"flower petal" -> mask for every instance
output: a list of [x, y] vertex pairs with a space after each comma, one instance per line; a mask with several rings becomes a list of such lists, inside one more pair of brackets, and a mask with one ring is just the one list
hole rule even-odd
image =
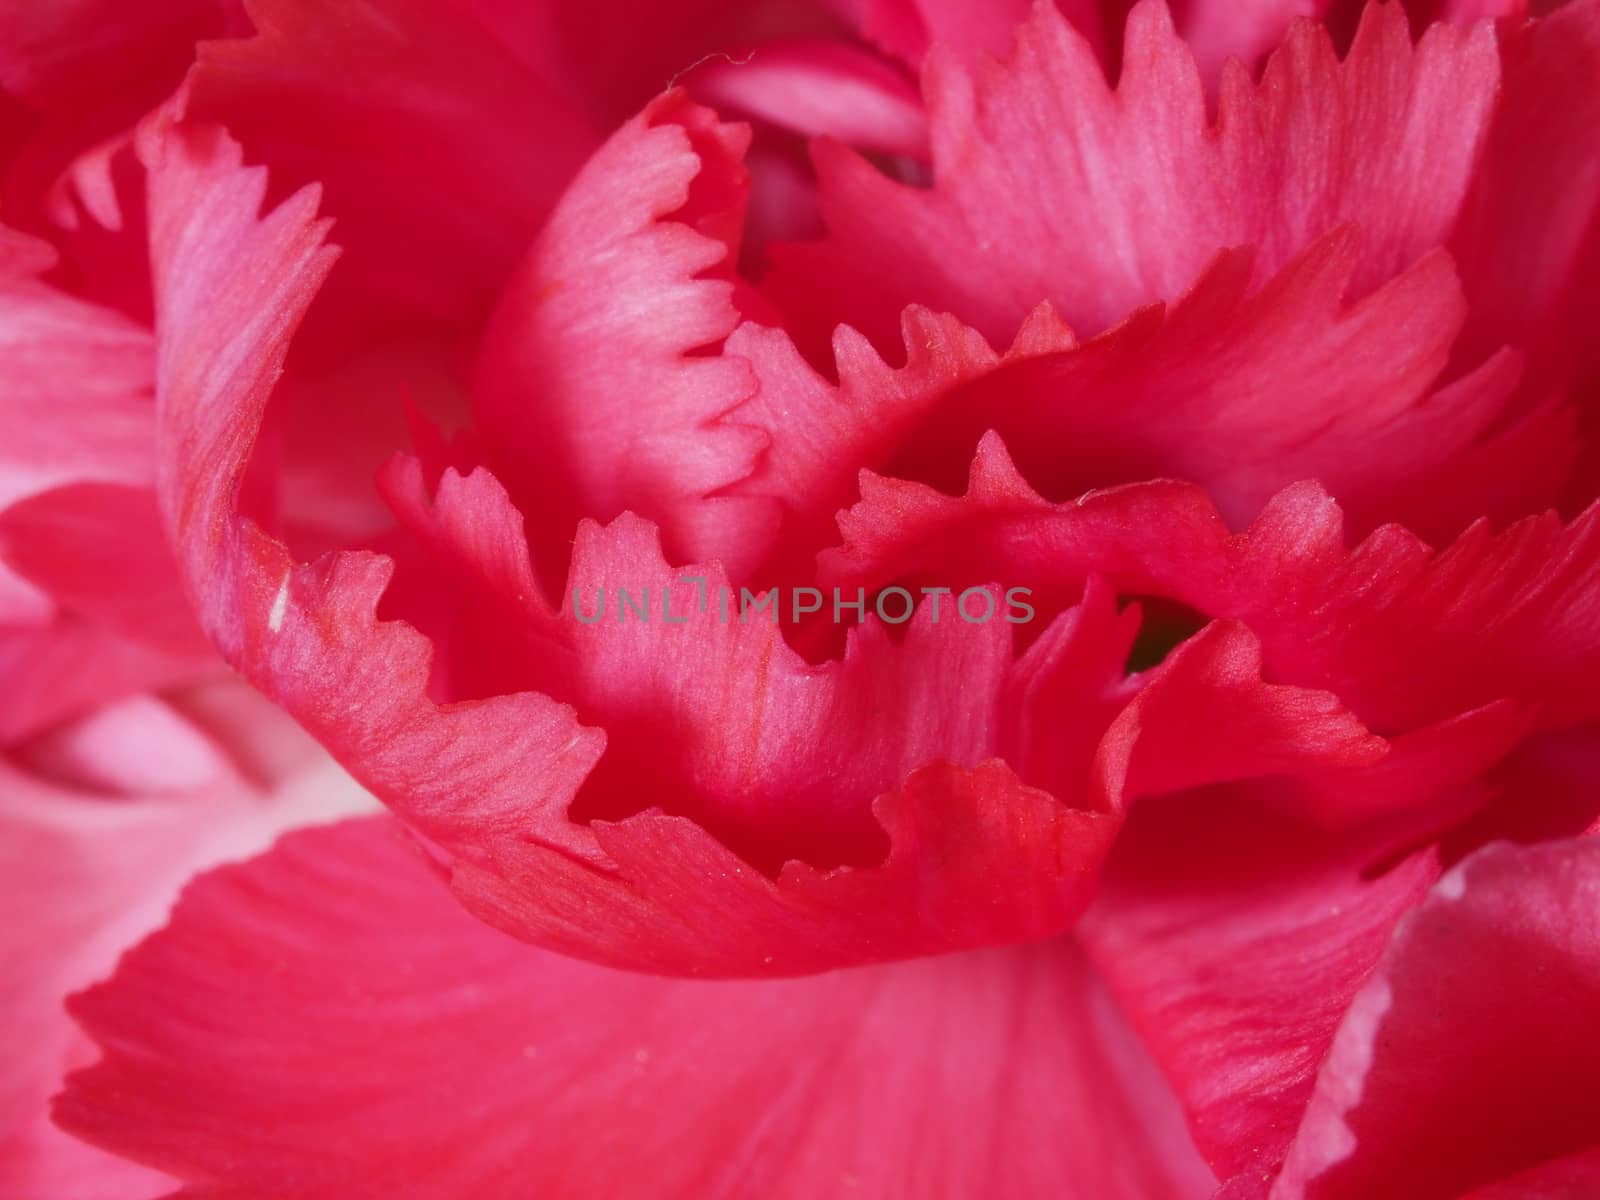
[[[190, 616], [182, 585], [165, 538], [153, 490], [113, 484], [86, 483], [57, 488], [0, 511], [0, 557], [45, 592], [63, 610], [93, 621], [118, 635], [194, 662], [197, 668], [214, 661], [210, 646]], [[137, 581], [137, 586], [119, 586], [120, 581]]]
[[0, 955], [8, 965], [0, 987], [0, 1052], [7, 1066], [0, 1088], [0, 1193], [21, 1200], [126, 1200], [168, 1194], [161, 1177], [68, 1140], [47, 1121], [46, 1102], [67, 1071], [92, 1059], [92, 1047], [66, 1016], [64, 996], [106, 976], [123, 950], [160, 924], [180, 885], [196, 870], [259, 851], [283, 828], [367, 810], [371, 802], [328, 766], [307, 768], [270, 795], [256, 791], [225, 771], [205, 770], [212, 747], [202, 731], [166, 711], [164, 719], [150, 719], [159, 706], [147, 701], [138, 731], [141, 766], [104, 761], [105, 741], [134, 733], [92, 721], [77, 731], [78, 767], [104, 766], [122, 775], [96, 780], [99, 786], [195, 785], [163, 796], [89, 794], [59, 786], [0, 761], [0, 866], [14, 914], [0, 930]]
[[1600, 1190], [1600, 1148], [1557, 1159], [1472, 1191], [1461, 1200], [1586, 1200]]
[[1495, 114], [1475, 186], [1451, 245], [1460, 262], [1472, 310], [1464, 354], [1508, 342], [1523, 348], [1540, 387], [1559, 387], [1571, 370], [1600, 367], [1592, 332], [1592, 314], [1600, 289], [1600, 97], [1590, 83], [1600, 71], [1600, 1], [1577, 0], [1536, 21], [1507, 46], [1504, 97]]
[[1428, 855], [1414, 856], [1371, 882], [1361, 873], [1390, 849], [1386, 838], [1368, 833], [1336, 838], [1275, 815], [1259, 802], [1266, 789], [1234, 786], [1146, 801], [1135, 811], [1083, 928], [1083, 940], [1185, 1104], [1196, 1143], [1220, 1176], [1273, 1168], [1281, 1161], [1312, 1088], [1315, 1071], [1349, 1002], [1382, 954], [1395, 920], [1425, 892], [1438, 870]]
[[990, 437], [980, 447], [965, 498], [951, 497], [924, 485], [867, 477], [861, 502], [839, 519], [846, 544], [823, 556], [820, 572], [824, 585], [877, 588], [936, 566], [953, 587], [977, 577], [1027, 581], [1047, 604], [1072, 603], [1089, 573], [1100, 573], [1122, 594], [1165, 597], [1208, 617], [1241, 620], [1262, 639], [1268, 672], [1282, 681], [1331, 691], [1380, 733], [1415, 730], [1511, 696], [1537, 708], [1541, 727], [1554, 729], [1595, 719], [1597, 697], [1589, 682], [1600, 648], [1600, 504], [1565, 526], [1553, 513], [1527, 519], [1496, 535], [1481, 521], [1438, 553], [1399, 527], [1385, 526], [1348, 549], [1340, 509], [1320, 487], [1306, 483], [1283, 490], [1242, 534], [1231, 534], [1203, 489], [1160, 481], [1093, 492], [1063, 505], [1046, 503], [1018, 474], [999, 439]]
[[114, 981], [76, 1000], [75, 1012], [106, 1050], [104, 1061], [75, 1078], [57, 1113], [72, 1131], [182, 1175], [191, 1194], [292, 1200], [326, 1196], [432, 1198], [521, 1193], [647, 1197], [820, 1196], [844, 1187], [867, 1194], [942, 1197], [1056, 1195], [1096, 1200], [1205, 1197], [1212, 1183], [1176, 1128], [1169, 1098], [1070, 942], [774, 982], [689, 982], [613, 972], [522, 946], [471, 921], [384, 822], [355, 822], [285, 839], [268, 857], [206, 876], [190, 889], [169, 927], [130, 956]]
[[[348, 254], [338, 287], [360, 304], [427, 315], [448, 324], [485, 312], [566, 180], [596, 137], [552, 86], [533, 72], [481, 24], [440, 0], [341, 0], [332, 7], [320, 0], [248, 0], [246, 6], [258, 32], [248, 40], [205, 43], [190, 82], [189, 111], [201, 120], [222, 122], [259, 159], [270, 161], [281, 182], [322, 184]], [[449, 186], [417, 186], [423, 176]], [[354, 307], [350, 319], [371, 315]]]
[[1246, 251], [1222, 254], [1170, 309], [1147, 309], [1113, 330], [1079, 347], [1046, 305], [1035, 311], [1003, 357], [959, 321], [911, 308], [901, 318], [907, 365], [894, 371], [848, 327], [834, 334], [837, 386], [810, 367], [783, 334], [747, 324], [730, 339], [728, 352], [751, 360], [761, 390], [729, 419], [767, 432], [773, 445], [738, 493], [775, 499], [786, 511], [780, 551], [805, 568], [830, 534], [832, 513], [855, 497], [855, 474], [863, 467], [950, 488], [958, 486], [980, 436], [989, 429], [1003, 436], [1032, 486], [1058, 501], [1096, 488], [1159, 477], [1202, 483], [1231, 522], [1246, 523], [1278, 490], [1313, 477], [1339, 499], [1358, 535], [1390, 519], [1436, 539], [1453, 537], [1480, 515], [1508, 522], [1556, 501], [1574, 455], [1571, 411], [1554, 406], [1501, 433], [1494, 424], [1511, 418], [1521, 367], [1515, 354], [1496, 354], [1468, 375], [1439, 386], [1466, 310], [1448, 258], [1434, 252], [1357, 304], [1342, 302], [1358, 257], [1356, 236], [1347, 229], [1319, 240], [1255, 294], [1248, 293], [1252, 258]]
[[809, 354], [818, 350], [836, 323], [848, 322], [887, 350], [899, 312], [911, 302], [953, 312], [999, 345], [1046, 299], [1081, 333], [1099, 333], [1141, 305], [1178, 295], [1220, 248], [1255, 246], [1255, 281], [1268, 280], [1311, 242], [1347, 222], [1361, 229], [1364, 249], [1352, 285], [1363, 296], [1447, 239], [1462, 205], [1497, 92], [1499, 69], [1493, 28], [1432, 27], [1414, 48], [1400, 6], [1370, 6], [1347, 61], [1339, 63], [1325, 31], [1308, 21], [1295, 25], [1256, 87], [1241, 68], [1225, 72], [1218, 124], [1209, 125], [1200, 74], [1162, 4], [1145, 0], [1131, 13], [1121, 82], [1109, 88], [1093, 50], [1049, 4], [1037, 4], [1006, 67], [972, 73], [935, 55], [924, 84], [933, 128], [934, 186], [924, 191], [891, 181], [864, 160], [826, 142], [816, 150], [827, 239], [776, 254], [771, 290]]
[[[154, 479], [152, 377], [152, 345], [149, 333], [121, 314], [78, 300], [40, 281], [36, 276], [50, 262], [21, 251], [0, 261], [0, 367], [6, 378], [6, 403], [0, 407], [0, 509], [23, 497], [66, 483], [86, 480], [147, 486]], [[39, 242], [39, 253], [49, 253]]]
[[727, 260], [738, 242], [748, 178], [742, 165], [749, 129], [717, 122], [714, 114], [670, 92], [616, 133], [574, 182], [504, 295], [482, 348], [473, 400], [474, 414], [497, 475], [532, 518], [536, 563], [559, 579], [578, 518], [608, 521], [627, 509], [659, 521], [673, 559], [740, 558], [744, 525], [768, 523], [765, 507], [752, 500], [708, 498], [750, 473], [763, 442], [757, 433], [717, 421], [755, 390], [747, 365], [735, 357], [699, 353], [720, 345], [738, 322]]
[[1072, 808], [1026, 784], [999, 762], [940, 760], [861, 798], [888, 834], [888, 855], [879, 866], [828, 872], [792, 863], [777, 880], [755, 870], [691, 820], [656, 813], [582, 826], [567, 816], [606, 741], [569, 707], [535, 691], [441, 706], [428, 698], [430, 645], [411, 627], [375, 616], [393, 565], [372, 553], [346, 553], [297, 567], [283, 546], [237, 514], [237, 493], [251, 442], [291, 332], [329, 262], [307, 194], [257, 220], [264, 184], [260, 171], [240, 169], [237, 147], [216, 129], [181, 125], [153, 128], [148, 137], [160, 340], [167, 516], [202, 623], [233, 665], [286, 708], [441, 852], [467, 904], [519, 935], [578, 954], [663, 971], [774, 975], [1053, 935], [1081, 912], [1119, 818]]
[[0, 628], [0, 674], [8, 685], [0, 691], [0, 744], [9, 744], [41, 732], [56, 723], [142, 691], [173, 687], [195, 682], [223, 669], [212, 654], [199, 663], [191, 656], [177, 656], [126, 638], [110, 629], [69, 613], [57, 613], [47, 624]]
[[1600, 1044], [1593, 1019], [1600, 997], [1600, 840], [1584, 839], [1525, 847], [1496, 844], [1481, 851], [1443, 878], [1425, 903], [1400, 924], [1381, 968], [1355, 999], [1328, 1055], [1287, 1164], [1272, 1194], [1275, 1200], [1314, 1196], [1326, 1200], [1396, 1191], [1419, 1200], [1446, 1200], [1553, 1160], [1598, 1148], [1593, 1081], [1600, 1068]]

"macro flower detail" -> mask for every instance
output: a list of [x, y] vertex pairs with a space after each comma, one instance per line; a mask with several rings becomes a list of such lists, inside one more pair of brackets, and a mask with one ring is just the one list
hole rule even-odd
[[[19, 116], [6, 140], [0, 290], [0, 659], [19, 683], [0, 699], [0, 842], [39, 928], [70, 930], [61, 949], [18, 939], [30, 983], [6, 1001], [72, 1049], [69, 1064], [37, 1056], [5, 1117], [22, 1194], [217, 1197], [821, 1196], [1455, 1200], [1599, 1194], [1600, 945], [1600, 364], [1593, 337], [1600, 263], [1600, 5], [819, 0], [806, 4], [449, 5], [433, 0], [206, 0], [147, 25], [84, 0], [49, 20], [0, 20], [0, 83]], [[78, 904], [71, 894], [116, 833], [102, 794], [121, 796], [139, 849]], [[111, 68], [92, 30], [135, 56]]]

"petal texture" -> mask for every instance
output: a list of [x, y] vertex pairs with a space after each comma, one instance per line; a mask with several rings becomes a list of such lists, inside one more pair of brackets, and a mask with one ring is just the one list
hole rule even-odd
[[1209, 1178], [1174, 1127], [1170, 1101], [1077, 951], [1069, 942], [776, 982], [698, 983], [611, 972], [524, 947], [466, 918], [388, 823], [358, 822], [288, 838], [267, 858], [209, 875], [190, 889], [170, 927], [129, 957], [115, 982], [79, 999], [75, 1011], [108, 1051], [103, 1063], [77, 1077], [57, 1113], [71, 1129], [177, 1171], [190, 1184], [182, 1196], [447, 1198], [516, 1193], [656, 1197], [813, 1196], [845, 1189], [879, 1197], [1070, 1196], [1148, 1200], [1209, 1195]]
[[1446, 876], [1423, 905], [1401, 923], [1381, 968], [1352, 1004], [1328, 1057], [1274, 1197], [1451, 1197], [1572, 1155], [1594, 1155], [1600, 1121], [1592, 1084], [1600, 1059], [1593, 1015], [1600, 1002], [1600, 841], [1588, 839], [1522, 847], [1497, 844], [1484, 849]]
[[1437, 25], [1414, 48], [1399, 6], [1370, 7], [1347, 61], [1340, 64], [1325, 31], [1306, 21], [1295, 26], [1256, 87], [1241, 69], [1226, 73], [1217, 124], [1208, 123], [1202, 79], [1163, 5], [1145, 0], [1130, 16], [1123, 74], [1112, 90], [1092, 49], [1049, 4], [1037, 5], [1005, 67], [970, 72], [946, 58], [931, 62], [925, 88], [932, 124], [934, 185], [927, 191], [896, 184], [859, 158], [825, 144], [817, 152], [826, 240], [780, 257], [772, 289], [809, 351], [821, 346], [835, 323], [848, 322], [886, 348], [899, 313], [908, 302], [954, 312], [998, 345], [1011, 337], [1038, 302], [1049, 299], [1066, 321], [1085, 334], [1099, 333], [1142, 304], [1177, 295], [1220, 248], [1256, 245], [1256, 280], [1268, 279], [1309, 243], [1347, 221], [1361, 228], [1364, 252], [1353, 285], [1363, 295], [1446, 240], [1461, 208], [1495, 99], [1500, 65], [1489, 26], [1465, 32]]
[[[198, 118], [223, 122], [257, 157], [271, 162], [284, 183], [320, 182], [349, 255], [339, 288], [355, 303], [428, 316], [448, 324], [485, 312], [571, 172], [594, 142], [594, 135], [559, 94], [481, 23], [440, 0], [340, 0], [333, 6], [301, 0], [248, 0], [254, 38], [205, 44], [190, 84], [190, 107]], [[344, 323], [371, 318], [365, 308], [355, 308]], [[417, 186], [419, 175], [448, 186]]]
[[[164, 506], [203, 625], [233, 664], [293, 713], [371, 788], [452, 859], [456, 888], [474, 910], [530, 939], [603, 960], [667, 971], [773, 975], [1053, 935], [1081, 912], [1118, 819], [1116, 814], [1075, 808], [1028, 785], [1002, 764], [961, 748], [859, 797], [887, 833], [889, 852], [878, 867], [834, 871], [794, 862], [776, 879], [756, 871], [692, 820], [653, 810], [610, 823], [578, 824], [568, 816], [607, 741], [564, 703], [532, 690], [440, 707], [428, 695], [431, 647], [411, 626], [376, 618], [393, 564], [371, 553], [347, 553], [297, 567], [284, 548], [235, 511], [246, 457], [292, 329], [330, 262], [305, 194], [258, 221], [264, 183], [260, 172], [239, 169], [238, 149], [212, 128], [177, 125], [149, 135], [166, 465]], [[478, 534], [495, 534], [495, 570], [515, 565], [514, 525], [483, 509], [465, 514]], [[720, 764], [691, 738], [680, 753], [725, 779], [737, 762]], [[774, 730], [794, 733], [819, 715], [802, 704]], [[628, 664], [618, 655], [612, 663], [661, 675], [666, 660]], [[524, 581], [525, 617], [536, 591]], [[693, 705], [663, 694], [668, 709]]]
[[[0, 948], [8, 968], [0, 988], [0, 1050], [7, 1067], [0, 1089], [0, 1192], [12, 1200], [139, 1200], [169, 1194], [173, 1181], [66, 1137], [48, 1122], [47, 1103], [67, 1072], [94, 1059], [94, 1049], [66, 1015], [63, 997], [108, 975], [120, 952], [161, 923], [180, 886], [196, 871], [257, 852], [284, 828], [368, 810], [372, 803], [321, 755], [303, 761], [292, 773], [265, 786], [247, 779], [219, 749], [205, 725], [147, 697], [63, 727], [27, 755], [56, 778], [0, 764], [0, 865], [7, 885]], [[253, 733], [276, 737], [286, 718], [257, 710]]]

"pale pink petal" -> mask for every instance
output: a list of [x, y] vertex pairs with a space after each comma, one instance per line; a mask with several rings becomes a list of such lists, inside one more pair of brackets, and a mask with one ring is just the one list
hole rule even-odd
[[[156, 783], [167, 789], [190, 783], [196, 790], [114, 798], [80, 792], [0, 763], [0, 858], [10, 915], [0, 928], [0, 954], [7, 966], [0, 980], [0, 1055], [7, 1066], [0, 1087], [0, 1194], [16, 1200], [140, 1200], [169, 1193], [171, 1184], [149, 1171], [93, 1151], [50, 1125], [46, 1105], [68, 1071], [94, 1061], [94, 1048], [66, 1016], [65, 996], [108, 975], [121, 952], [161, 923], [180, 886], [197, 870], [260, 851], [282, 828], [364, 812], [372, 803], [330, 766], [312, 768], [271, 796], [247, 788], [215, 759], [207, 771], [201, 763], [213, 748], [202, 731], [175, 719], [169, 709], [158, 721], [130, 706], [80, 727], [72, 749], [80, 768], [99, 766], [118, 772], [92, 782], [120, 788]], [[127, 752], [129, 736], [142, 742], [143, 763], [107, 759], [118, 741]], [[186, 760], [181, 779], [171, 772]]]

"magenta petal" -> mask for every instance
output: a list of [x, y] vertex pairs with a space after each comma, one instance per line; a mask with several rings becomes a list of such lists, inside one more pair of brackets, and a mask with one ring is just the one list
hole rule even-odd
[[[221, 122], [248, 147], [254, 160], [269, 160], [283, 181], [320, 183], [349, 252], [338, 287], [361, 301], [352, 318], [377, 305], [450, 323], [484, 313], [572, 171], [597, 138], [562, 95], [479, 22], [444, 0], [356, 0], [341, 5], [335, 20], [317, 0], [249, 0], [247, 7], [257, 31], [250, 39], [205, 43], [191, 81], [191, 110], [198, 119]], [[418, 186], [422, 177], [450, 186]]]
[[1395, 920], [1420, 898], [1438, 871], [1428, 855], [1411, 857], [1374, 881], [1362, 873], [1392, 847], [1383, 833], [1332, 837], [1272, 814], [1258, 799], [1272, 794], [1271, 784], [1255, 788], [1224, 788], [1150, 801], [1135, 811], [1083, 928], [1082, 938], [1182, 1099], [1198, 1146], [1221, 1177], [1271, 1171], [1281, 1162], [1312, 1089], [1315, 1072], [1351, 999], [1382, 955]]
[[748, 366], [737, 357], [700, 353], [718, 347], [739, 322], [727, 260], [737, 247], [748, 180], [742, 161], [750, 133], [673, 93], [660, 98], [615, 134], [578, 175], [502, 297], [479, 359], [473, 411], [497, 474], [534, 520], [536, 562], [559, 579], [564, 565], [560, 558], [581, 516], [608, 522], [627, 509], [658, 522], [674, 559], [722, 557], [732, 565], [749, 558], [745, 529], [770, 525], [766, 507], [754, 501], [714, 496], [750, 473], [765, 439], [753, 430], [717, 421], [756, 389]]
[[[867, 755], [856, 817], [870, 816], [887, 834], [887, 855], [877, 865], [828, 870], [791, 863], [776, 879], [753, 868], [691, 818], [603, 807], [592, 825], [567, 815], [607, 746], [606, 735], [557, 699], [533, 690], [441, 707], [428, 694], [431, 647], [412, 627], [375, 616], [394, 565], [373, 553], [343, 553], [306, 566], [237, 512], [237, 487], [287, 339], [330, 262], [307, 193], [259, 219], [263, 174], [240, 168], [238, 148], [212, 127], [157, 126], [147, 133], [161, 348], [165, 510], [202, 623], [231, 663], [287, 709], [441, 852], [467, 905], [523, 938], [604, 961], [668, 972], [774, 975], [1054, 936], [1080, 914], [1121, 817], [1075, 808], [1031, 786], [984, 752], [984, 707], [963, 713], [960, 695], [941, 691], [967, 729], [957, 759], [897, 757], [910, 746], [890, 737]], [[722, 798], [746, 802], [727, 763], [701, 751], [705, 737], [726, 736], [696, 717], [703, 696], [675, 710], [670, 687], [658, 699], [690, 732], [671, 747], [689, 771], [709, 770]], [[785, 649], [789, 688], [820, 700], [769, 726], [777, 740], [858, 710], [829, 708], [829, 678], [806, 680], [803, 666]], [[670, 675], [673, 626], [652, 625], [657, 654], [594, 656], [621, 678], [653, 686]], [[595, 547], [625, 553], [621, 567], [668, 571], [656, 546], [637, 554], [644, 523], [625, 517]], [[461, 512], [463, 530], [502, 539], [516, 530], [505, 512]], [[617, 705], [602, 679], [579, 680], [578, 704]], [[990, 662], [999, 623], [983, 635], [977, 662]], [[497, 569], [517, 562], [515, 545], [493, 547]], [[804, 748], [825, 756], [829, 742], [815, 739]]]
[[1600, 1108], [1593, 1085], [1600, 1068], [1600, 1037], [1594, 1019], [1600, 996], [1600, 840], [1588, 839], [1520, 847], [1497, 843], [1479, 852], [1441, 880], [1424, 904], [1402, 921], [1380, 969], [1352, 1003], [1323, 1067], [1273, 1200], [1366, 1198], [1377, 1190], [1423, 1200], [1446, 1200], [1569, 1155], [1592, 1153], [1600, 1144]]
[[1162, 3], [1145, 0], [1129, 16], [1124, 72], [1112, 90], [1093, 47], [1048, 4], [1038, 4], [1004, 67], [969, 71], [947, 55], [933, 55], [926, 76], [935, 176], [931, 190], [898, 184], [834, 143], [816, 150], [827, 238], [780, 255], [771, 289], [809, 349], [823, 344], [835, 322], [847, 322], [888, 348], [899, 313], [910, 302], [952, 312], [1000, 345], [1043, 299], [1084, 335], [1100, 332], [1143, 304], [1175, 296], [1221, 248], [1256, 246], [1256, 280], [1270, 278], [1311, 242], [1347, 222], [1359, 226], [1365, 241], [1354, 289], [1364, 295], [1446, 240], [1463, 204], [1497, 93], [1499, 66], [1493, 29], [1434, 26], [1414, 47], [1400, 6], [1369, 6], [1348, 60], [1339, 62], [1327, 33], [1309, 21], [1295, 25], [1255, 85], [1243, 69], [1224, 72], [1218, 124], [1210, 125], [1200, 73]]
[[777, 982], [702, 983], [612, 972], [523, 946], [471, 921], [388, 823], [368, 820], [290, 837], [264, 859], [207, 875], [190, 889], [169, 926], [128, 957], [115, 979], [77, 999], [74, 1011], [107, 1052], [103, 1062], [74, 1078], [57, 1116], [73, 1132], [181, 1175], [193, 1196], [296, 1200], [537, 1195], [699, 1200], [757, 1195], [800, 1200], [838, 1191], [960, 1200], [979, 1194], [1095, 1200], [1201, 1200], [1213, 1185], [1177, 1126], [1170, 1098], [1074, 945], [1065, 942]]

